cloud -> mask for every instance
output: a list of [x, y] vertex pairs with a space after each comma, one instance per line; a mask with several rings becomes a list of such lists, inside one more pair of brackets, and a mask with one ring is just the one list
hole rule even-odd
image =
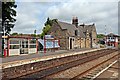
[[[71, 23], [71, 20], [73, 16], [77, 16], [79, 19], [79, 24], [84, 23], [88, 24], [90, 23], [94, 23], [96, 24], [97, 32], [100, 33], [104, 33], [105, 31], [105, 24], [108, 28], [107, 33], [111, 31], [115, 33], [115, 34], [119, 33], [117, 32], [118, 26], [118, 5], [117, 1], [119, 0], [112, 1], [114, 0], [110, 0], [110, 2], [107, 1], [109, 0], [101, 0], [97, 1], [93, 0], [92, 1], [88, 0], [80, 0], [82, 1], [76, 0], [75, 1], [69, 0], [71, 1], [64, 0], [62, 1], [58, 0], [54, 2], [43, 2], [39, 1], [29, 2], [26, 1], [26, 2], [19, 2], [19, 0], [17, 0], [18, 2], [16, 3], [18, 6], [16, 10], [17, 10], [17, 21], [13, 30], [12, 31], [12, 32], [25, 33], [33, 33], [34, 30], [37, 29], [37, 33], [41, 33], [42, 29], [47, 18], [48, 17], [52, 18], [56, 18], [61, 21], [65, 21], [66, 22]], [[110, 28], [111, 26], [111, 30], [109, 30]], [[53, 1], [55, 0], [51, 0]]]
[[[71, 19], [73, 16], [77, 16], [79, 19], [79, 23], [94, 23], [96, 24], [97, 32], [100, 33], [104, 33], [105, 28], [104, 28], [105, 26], [103, 25], [107, 25], [107, 28], [109, 28], [109, 26], [112, 28], [110, 32], [110, 30], [106, 33], [113, 32], [117, 34], [118, 33], [117, 30], [118, 25], [117, 27], [118, 21], [117, 22], [118, 18], [118, 6], [117, 4], [119, 3], [115, 2], [86, 2], [88, 3], [84, 2], [83, 3], [77, 2], [74, 2], [70, 3], [65, 3], [58, 5], [52, 6], [51, 9], [50, 7], [46, 13], [46, 15], [48, 15], [52, 18], [56, 18], [62, 21], [65, 21], [71, 23]], [[55, 13], [51, 13], [51, 11], [53, 12]]]
[[38, 7], [39, 3], [38, 5], [38, 3], [24, 2], [19, 2], [21, 3], [17, 3], [18, 7], [16, 10], [17, 11], [17, 15], [16, 19], [17, 19], [15, 26], [12, 31], [12, 32], [25, 33], [31, 33], [36, 29], [38, 28], [35, 26], [39, 26], [37, 25], [41, 26], [39, 24], [40, 20], [40, 17], [38, 16], [42, 15], [42, 11], [41, 13], [43, 7], [39, 7], [41, 6]]

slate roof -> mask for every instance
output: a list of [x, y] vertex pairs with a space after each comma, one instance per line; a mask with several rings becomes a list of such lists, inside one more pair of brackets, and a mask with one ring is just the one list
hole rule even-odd
[[81, 24], [83, 25], [78, 26], [82, 28], [83, 32], [85, 32], [92, 33], [90, 32], [94, 29], [96, 31], [95, 25], [93, 24], [89, 25]]
[[109, 37], [114, 36], [115, 37], [119, 37], [119, 36], [112, 33], [111, 33], [107, 35]]
[[76, 27], [75, 25], [63, 22], [59, 21], [58, 22], [58, 23], [62, 29], [67, 29], [70, 36], [75, 36], [75, 30], [78, 30], [78, 37], [85, 38], [85, 35], [84, 35], [81, 27], [77, 28]]
[[62, 29], [67, 29], [70, 36], [75, 36], [75, 30], [77, 30], [76, 26], [75, 25], [64, 22], [58, 21], [58, 23]]
[[83, 29], [82, 28], [78, 26], [79, 34], [79, 35], [81, 38], [85, 38], [86, 37], [83, 32]]
[[75, 30], [78, 30], [78, 37], [85, 38], [87, 36], [83, 33], [87, 31], [89, 33], [94, 29], [96, 31], [95, 25], [94, 24], [90, 25], [84, 25], [84, 24], [77, 27], [79, 28], [76, 28], [76, 26], [72, 24], [64, 22], [58, 21], [57, 21], [59, 25], [61, 28], [61, 29], [66, 30], [64, 29], [68, 30], [69, 35], [71, 36], [75, 36]]

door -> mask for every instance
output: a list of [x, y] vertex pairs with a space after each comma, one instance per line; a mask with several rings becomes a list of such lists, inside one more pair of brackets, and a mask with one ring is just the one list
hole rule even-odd
[[27, 54], [28, 52], [28, 41], [26, 40], [21, 39], [20, 42], [20, 54]]
[[70, 38], [70, 49], [72, 49], [72, 38]]
[[22, 44], [22, 40], [20, 40], [20, 54], [24, 54], [24, 52]]

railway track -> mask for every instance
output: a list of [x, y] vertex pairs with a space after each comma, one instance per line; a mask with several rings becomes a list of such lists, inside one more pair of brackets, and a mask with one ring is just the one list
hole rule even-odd
[[[85, 53], [76, 55], [72, 56], [74, 55], [71, 56], [63, 57], [49, 60], [45, 61], [41, 61], [33, 63], [27, 64], [24, 65], [25, 68], [21, 68], [24, 66], [21, 66], [15, 67], [15, 71], [11, 71], [7, 73], [5, 73], [2, 75], [4, 80], [4, 78], [14, 78], [22, 76], [29, 74], [35, 73], [41, 71], [48, 69], [52, 67], [58, 66], [64, 64], [69, 63], [73, 61], [77, 60], [90, 56], [104, 52], [103, 53], [106, 51], [110, 51], [105, 49], [103, 50], [101, 50], [90, 52]], [[11, 69], [14, 69], [12, 68], [7, 68], [2, 70], [4, 72], [5, 72]]]
[[[46, 68], [45, 70], [45, 68], [39, 71], [35, 72], [31, 74], [24, 75], [17, 78], [37, 78], [42, 79], [48, 77], [46, 76], [54, 75], [55, 74], [63, 71], [71, 68], [77, 66], [88, 62], [96, 59], [104, 56], [112, 53], [116, 51], [117, 50], [101, 50], [103, 51], [93, 52], [93, 54], [89, 53], [91, 54], [84, 54], [78, 57], [79, 56], [74, 56], [75, 59], [61, 63], [60, 65], [59, 61], [57, 65], [54, 65]], [[74, 79], [77, 77], [72, 78]], [[55, 64], [54, 62], [53, 64]]]
[[[97, 78], [98, 74], [101, 74], [102, 73], [104, 69], [108, 68], [117, 62], [116, 58], [117, 59], [118, 59], [118, 55], [120, 54], [117, 54], [112, 57], [100, 63], [93, 66], [92, 68], [88, 69], [81, 73], [69, 80], [79, 80], [77, 79], [86, 80], [92, 80], [96, 78]], [[113, 63], [109, 63], [110, 60], [113, 60], [111, 62]], [[107, 64], [107, 62], [108, 62], [108, 63]], [[105, 63], [106, 63], [106, 64], [105, 65]], [[92, 70], [93, 70], [93, 71], [92, 72]]]

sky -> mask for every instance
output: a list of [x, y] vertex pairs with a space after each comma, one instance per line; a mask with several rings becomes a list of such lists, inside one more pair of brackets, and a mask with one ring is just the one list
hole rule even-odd
[[[68, 0], [61, 0], [63, 1], [58, 0], [54, 1], [56, 0], [47, 1], [49, 0], [23, 0], [25, 1], [20, 0], [16, 0], [17, 8], [16, 7], [17, 14], [16, 18], [17, 20], [15, 24], [14, 28], [13, 28], [11, 33], [17, 32], [18, 33], [30, 34], [34, 33], [34, 30], [37, 30], [37, 34], [40, 34], [42, 31], [43, 26], [44, 28], [44, 24], [49, 16], [50, 19], [57, 19], [60, 21], [66, 22], [68, 23], [72, 23], [71, 21], [74, 16], [78, 17], [79, 21], [79, 25], [83, 23], [86, 24], [90, 24], [95, 23], [97, 32], [97, 33], [101, 34], [99, 33], [105, 34], [105, 31], [107, 34], [111, 32], [115, 34], [118, 34], [118, 0], [101, 0], [97, 1], [93, 0]], [[106, 29], [105, 27], [106, 25]]]

